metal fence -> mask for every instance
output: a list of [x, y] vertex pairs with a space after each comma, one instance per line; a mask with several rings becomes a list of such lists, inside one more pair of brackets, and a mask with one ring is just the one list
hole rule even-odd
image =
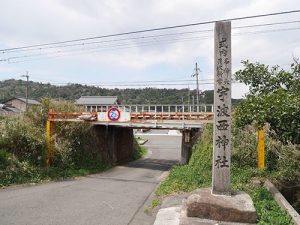
[[115, 107], [127, 112], [145, 112], [162, 113], [183, 112], [213, 112], [213, 104], [202, 104], [200, 105], [113, 105], [89, 106], [85, 106], [85, 111], [90, 112], [107, 112], [110, 108]]

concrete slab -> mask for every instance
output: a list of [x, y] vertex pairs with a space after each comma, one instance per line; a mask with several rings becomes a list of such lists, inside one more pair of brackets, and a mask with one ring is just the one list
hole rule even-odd
[[249, 195], [243, 192], [239, 192], [231, 196], [219, 195], [215, 195], [211, 194], [211, 189], [206, 188], [204, 189], [197, 189], [193, 194], [188, 197], [185, 203], [184, 207], [186, 211], [186, 215], [189, 217], [197, 217], [205, 219], [215, 220], [220, 221], [235, 222], [246, 223], [255, 223], [257, 219], [256, 215], [256, 211], [253, 204], [252, 200]]
[[165, 200], [162, 201], [161, 208], [177, 207], [181, 207], [184, 200], [186, 200], [186, 198], [190, 195], [187, 193], [183, 194], [181, 194], [169, 196], [163, 199]]
[[168, 207], [170, 208], [166, 208], [160, 209], [156, 216], [156, 221], [155, 219], [154, 225], [179, 225], [179, 222], [181, 207]]
[[243, 223], [227, 222], [211, 220], [196, 218], [192, 217], [188, 217], [182, 218], [181, 216], [179, 225], [254, 225], [254, 223]]
[[154, 225], [255, 225], [252, 223], [243, 223], [227, 222], [212, 220], [196, 218], [197, 217], [187, 217], [182, 207], [178, 206], [180, 207], [171, 207], [160, 209], [158, 213], [157, 212], [156, 221], [155, 219]]

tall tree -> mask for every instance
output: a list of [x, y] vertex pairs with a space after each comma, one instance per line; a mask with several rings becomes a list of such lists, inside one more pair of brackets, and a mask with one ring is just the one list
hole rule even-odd
[[237, 126], [242, 127], [249, 124], [254, 123], [259, 127], [261, 127], [265, 124], [269, 124], [272, 136], [284, 143], [291, 142], [296, 144], [300, 144], [300, 66], [297, 60], [291, 64], [291, 70], [289, 71], [284, 70], [278, 66], [270, 67], [266, 65], [258, 63], [251, 63], [248, 61], [243, 61], [244, 69], [240, 70], [235, 73], [235, 79], [249, 86], [249, 93], [245, 101], [244, 101], [236, 108], [235, 115], [235, 122]]

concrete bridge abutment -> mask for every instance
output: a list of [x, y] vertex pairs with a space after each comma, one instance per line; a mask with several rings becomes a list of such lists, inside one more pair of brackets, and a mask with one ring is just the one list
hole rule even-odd
[[194, 145], [197, 141], [201, 134], [201, 129], [191, 128], [193, 129], [187, 129], [182, 131], [182, 136], [181, 155], [181, 164], [187, 164], [189, 161], [192, 154], [192, 149]]
[[[134, 143], [134, 139], [133, 128], [113, 126], [96, 125], [92, 127], [93, 134], [95, 135], [95, 141], [94, 145], [97, 150], [101, 155], [102, 161], [108, 163], [112, 164], [129, 161], [132, 159], [136, 151], [137, 151], [136, 146]], [[192, 154], [192, 149], [201, 134], [201, 129], [197, 128], [188, 129], [182, 130], [181, 160], [181, 164], [187, 164], [189, 161]]]
[[95, 145], [101, 156], [103, 162], [113, 164], [128, 161], [132, 159], [134, 155], [136, 150], [135, 148], [134, 141], [133, 128], [110, 126], [96, 125], [91, 128], [95, 136], [96, 141]]

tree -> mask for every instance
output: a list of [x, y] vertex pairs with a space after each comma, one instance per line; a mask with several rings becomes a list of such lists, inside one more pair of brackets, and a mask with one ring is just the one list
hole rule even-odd
[[241, 61], [245, 68], [235, 73], [235, 79], [249, 86], [249, 93], [244, 101], [236, 108], [235, 115], [235, 123], [239, 128], [254, 123], [259, 127], [261, 127], [265, 124], [269, 124], [272, 136], [284, 143], [291, 142], [295, 144], [300, 144], [300, 66], [297, 60], [293, 60], [295, 61], [291, 66], [291, 70], [289, 71], [284, 70], [277, 66], [270, 67], [259, 63], [251, 63], [248, 61]]

